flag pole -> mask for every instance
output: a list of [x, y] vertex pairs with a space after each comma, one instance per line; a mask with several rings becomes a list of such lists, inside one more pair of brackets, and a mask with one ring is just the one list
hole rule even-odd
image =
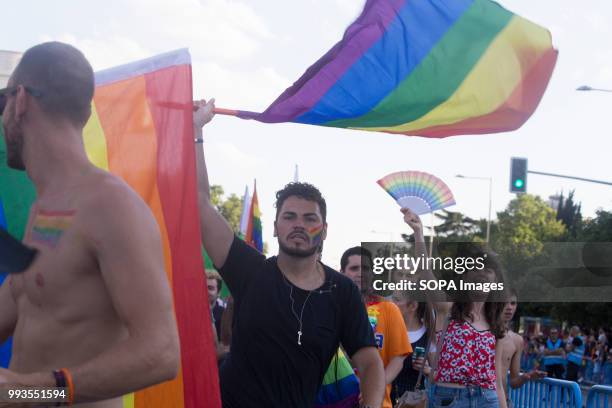
[[221, 115], [238, 116], [240, 111], [236, 110], [221, 108], [216, 108], [216, 106], [213, 110], [214, 113], [217, 114]]
[[[221, 115], [238, 116], [240, 112], [241, 111], [223, 108], [219, 108], [215, 107], [213, 110], [214, 113], [217, 114]], [[193, 111], [195, 112], [199, 107], [197, 106], [193, 106]]]

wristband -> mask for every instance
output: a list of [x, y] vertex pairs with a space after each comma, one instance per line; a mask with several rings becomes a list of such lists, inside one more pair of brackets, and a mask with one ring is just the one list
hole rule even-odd
[[[56, 387], [61, 389], [65, 389], [66, 387], [66, 379], [64, 373], [60, 370], [54, 370], [53, 373], [56, 383]], [[65, 405], [63, 404], [65, 403], [60, 401], [55, 404], [56, 407], [59, 407]]]
[[72, 376], [68, 369], [64, 368], [63, 367], [60, 371], [63, 373], [68, 391], [69, 395], [68, 396], [68, 404], [70, 407], [73, 403], [74, 401], [74, 385], [73, 381]]

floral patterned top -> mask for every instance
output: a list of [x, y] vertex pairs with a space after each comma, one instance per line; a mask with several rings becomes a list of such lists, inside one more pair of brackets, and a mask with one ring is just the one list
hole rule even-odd
[[[469, 322], [450, 320], [440, 353], [437, 373], [435, 378], [436, 382], [459, 384], [465, 386], [476, 386], [492, 390], [496, 389], [495, 353], [496, 339], [490, 330], [478, 331]], [[437, 333], [438, 341], [441, 333]]]

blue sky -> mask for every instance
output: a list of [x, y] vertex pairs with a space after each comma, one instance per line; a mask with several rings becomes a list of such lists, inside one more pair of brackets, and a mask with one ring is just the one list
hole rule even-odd
[[[550, 29], [560, 57], [547, 91], [537, 111], [521, 129], [512, 133], [457, 137], [438, 140], [290, 124], [268, 125], [219, 116], [205, 130], [205, 145], [211, 182], [223, 185], [226, 191], [242, 195], [245, 185], [257, 177], [265, 240], [274, 254], [277, 246], [272, 234], [274, 192], [293, 179], [294, 164], [299, 164], [300, 179], [318, 185], [327, 199], [329, 231], [323, 260], [336, 268], [343, 250], [362, 241], [398, 239], [405, 230], [397, 205], [374, 181], [391, 172], [410, 169], [429, 172], [443, 178], [456, 195], [457, 205], [452, 208], [474, 217], [486, 217], [488, 208], [488, 182], [459, 179], [454, 175], [493, 177], [493, 211], [501, 211], [513, 197], [508, 191], [510, 156], [528, 157], [530, 169], [612, 181], [610, 115], [612, 93], [576, 92], [575, 88], [583, 84], [612, 89], [611, 2], [604, 0], [573, 1], [567, 0], [507, 0], [499, 2], [510, 10]], [[344, 30], [361, 11], [362, 0], [173, 0], [113, 0], [102, 2], [63, 0], [53, 1], [18, 1], [3, 10], [3, 33], [0, 50], [23, 51], [34, 44], [51, 39], [69, 42], [83, 50], [96, 70], [106, 68], [177, 48], [189, 47], [193, 60], [195, 97], [216, 97], [218, 107], [261, 111], [341, 37]], [[598, 208], [612, 210], [612, 187], [532, 175], [528, 179], [528, 191], [546, 199], [557, 192], [575, 189], [585, 216], [592, 216]]]

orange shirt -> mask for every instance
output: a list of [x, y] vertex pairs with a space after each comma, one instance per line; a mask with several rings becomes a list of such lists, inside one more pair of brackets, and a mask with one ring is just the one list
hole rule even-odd
[[[406, 355], [412, 353], [412, 348], [408, 338], [407, 331], [402, 314], [399, 309], [394, 303], [386, 301], [367, 302], [367, 311], [369, 319], [373, 329], [379, 353], [382, 359], [385, 368], [394, 357]], [[385, 398], [383, 404], [383, 408], [392, 408], [391, 397], [390, 399], [391, 383], [386, 386]]]

